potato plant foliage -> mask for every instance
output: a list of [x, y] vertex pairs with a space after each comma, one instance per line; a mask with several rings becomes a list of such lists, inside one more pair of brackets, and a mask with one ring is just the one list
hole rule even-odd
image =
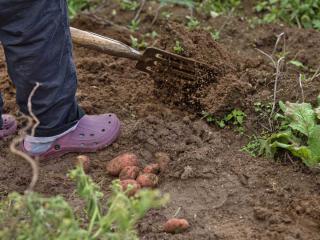
[[76, 240], [80, 239], [85, 240], [102, 239], [109, 240], [131, 240], [138, 239], [135, 226], [138, 220], [144, 216], [149, 209], [163, 206], [168, 201], [167, 196], [162, 197], [158, 191], [148, 190], [141, 190], [137, 196], [129, 198], [121, 189], [119, 181], [114, 181], [112, 185], [112, 193], [107, 202], [107, 207], [102, 206], [102, 201], [103, 195], [98, 186], [86, 175], [81, 167], [77, 167], [76, 169], [70, 172], [70, 178], [76, 182], [78, 194], [84, 202], [85, 206], [83, 212], [77, 213], [62, 196], [57, 196], [48, 198], [32, 192], [25, 195], [16, 193], [12, 193], [5, 199], [0, 202], [0, 239], [4, 240], [15, 239], [21, 239], [36, 240], [40, 239], [55, 240]]
[[294, 156], [300, 158], [308, 167], [318, 167], [320, 163], [320, 95], [317, 100], [318, 106], [314, 108], [310, 103], [292, 103], [288, 102], [285, 104], [280, 101], [280, 107], [284, 114], [279, 116], [283, 122], [282, 131], [274, 133], [272, 135], [261, 142], [261, 153], [266, 155], [269, 157], [274, 157], [279, 150], [287, 150]]

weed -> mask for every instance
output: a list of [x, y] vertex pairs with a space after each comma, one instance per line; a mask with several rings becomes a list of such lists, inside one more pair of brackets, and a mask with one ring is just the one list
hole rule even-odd
[[283, 21], [289, 24], [295, 24], [300, 27], [320, 29], [320, 2], [317, 0], [303, 0], [305, 1], [299, 0], [263, 0], [258, 3], [255, 8], [256, 11], [263, 14], [263, 21], [269, 23], [274, 22], [278, 20]]
[[132, 0], [120, 0], [120, 8], [123, 10], [131, 11], [135, 11], [139, 6], [140, 5], [138, 1]]
[[131, 20], [130, 24], [128, 25], [130, 26], [128, 26], [131, 31], [135, 32], [139, 30], [140, 22], [140, 20], [133, 20], [135, 19]]
[[167, 20], [171, 19], [169, 18], [174, 14], [172, 13], [167, 11], [163, 11], [162, 13], [161, 11], [161, 16], [165, 18]]
[[241, 150], [243, 152], [247, 153], [253, 157], [257, 157], [261, 148], [261, 139], [256, 136], [252, 136], [246, 146], [242, 147]]
[[318, 97], [318, 107], [314, 108], [310, 103], [292, 103], [288, 102], [285, 104], [281, 102], [279, 104], [283, 114], [277, 114], [282, 120], [281, 130], [275, 133], [263, 140], [261, 148], [261, 153], [273, 158], [280, 149], [288, 151], [294, 156], [300, 158], [307, 166], [312, 167], [319, 166], [320, 160], [320, 97]]
[[174, 45], [173, 49], [176, 54], [181, 54], [184, 50], [182, 46], [181, 45], [180, 41], [177, 40], [175, 46]]
[[68, 6], [68, 11], [70, 20], [71, 19], [75, 17], [78, 12], [86, 8], [89, 8], [89, 1], [87, 0], [67, 0]]
[[211, 36], [213, 40], [218, 41], [220, 38], [220, 31], [215, 30], [211, 30], [213, 31], [210, 31]]
[[178, 5], [185, 6], [191, 8], [193, 8], [194, 4], [195, 4], [194, 1], [195, 0], [159, 0], [161, 5], [175, 4]]
[[306, 69], [308, 68], [304, 65], [304, 64], [297, 60], [292, 60], [288, 62], [290, 64], [295, 66], [299, 68]]
[[207, 14], [209, 14], [212, 16], [217, 16], [221, 14], [222, 13], [230, 12], [237, 8], [239, 5], [241, 1], [239, 0], [203, 0], [205, 1], [201, 1], [201, 2], [198, 6], [199, 9]]
[[69, 174], [70, 178], [76, 182], [78, 195], [85, 201], [85, 210], [80, 214], [84, 219], [80, 219], [71, 206], [66, 201], [63, 197], [58, 196], [47, 198], [32, 192], [25, 195], [21, 195], [17, 193], [12, 193], [4, 200], [0, 201], [0, 239], [6, 240], [13, 239], [49, 239], [47, 240], [62, 239], [74, 240], [81, 239], [87, 240], [100, 239], [120, 240], [124, 239], [133, 240], [138, 239], [137, 233], [135, 229], [135, 225], [139, 219], [143, 217], [149, 209], [163, 206], [168, 200], [167, 196], [161, 197], [159, 191], [147, 190], [141, 190], [136, 197], [129, 198], [122, 190], [118, 181], [114, 181], [112, 185], [112, 192], [107, 204], [107, 208], [101, 202], [103, 195], [100, 191], [99, 187], [86, 175], [80, 166]]
[[187, 18], [187, 26], [189, 30], [193, 30], [199, 28], [200, 26], [200, 21], [199, 21], [194, 17], [189, 16], [185, 17]]
[[131, 46], [134, 48], [139, 50], [140, 49], [145, 49], [147, 46], [147, 44], [143, 38], [140, 42], [137, 37], [136, 39], [134, 36], [130, 35], [131, 42]]
[[211, 114], [207, 112], [202, 112], [203, 117], [202, 118], [206, 120], [209, 123], [215, 123], [218, 127], [223, 128], [230, 124], [236, 127], [237, 131], [241, 133], [243, 133], [244, 130], [243, 125], [245, 120], [246, 114], [242, 111], [238, 109], [235, 109], [226, 115], [222, 118], [216, 118]]

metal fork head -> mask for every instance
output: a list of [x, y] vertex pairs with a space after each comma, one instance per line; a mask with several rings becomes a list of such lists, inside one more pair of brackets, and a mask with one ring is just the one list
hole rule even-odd
[[165, 74], [166, 75], [170, 74], [170, 75], [190, 81], [211, 82], [215, 81], [215, 76], [218, 70], [206, 64], [168, 52], [160, 49], [154, 48], [147, 48], [141, 58], [137, 63], [136, 68], [149, 74], [152, 76], [156, 74], [157, 75]]

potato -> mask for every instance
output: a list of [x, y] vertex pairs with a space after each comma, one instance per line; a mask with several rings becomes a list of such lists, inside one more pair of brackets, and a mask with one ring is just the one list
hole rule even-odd
[[156, 161], [159, 165], [161, 172], [164, 172], [166, 169], [170, 161], [170, 158], [168, 154], [163, 152], [157, 152], [156, 154], [155, 152], [155, 157]]
[[129, 185], [133, 186], [131, 187], [133, 188], [129, 191], [127, 193], [128, 196], [133, 196], [139, 191], [141, 187], [139, 183], [136, 182], [138, 181], [132, 180], [124, 180], [120, 181], [121, 186], [123, 191], [126, 191], [127, 190]]
[[143, 170], [143, 173], [149, 173], [158, 174], [160, 171], [160, 167], [158, 163], [153, 163], [155, 164], [150, 164], [146, 166]]
[[144, 173], [140, 175], [139, 175], [137, 179], [137, 181], [141, 186], [142, 187], [152, 188], [157, 186], [159, 181], [159, 177], [154, 174], [150, 173]]
[[119, 174], [124, 167], [129, 166], [137, 166], [140, 164], [136, 155], [132, 153], [124, 153], [113, 159], [111, 161], [107, 163], [106, 168], [107, 171], [110, 175], [115, 176], [119, 176]]
[[77, 156], [75, 163], [76, 166], [82, 166], [83, 169], [85, 173], [88, 173], [90, 170], [91, 163], [89, 157], [85, 155], [81, 155]]
[[179, 233], [184, 231], [188, 229], [189, 228], [189, 224], [187, 220], [183, 219], [173, 218], [167, 221], [164, 226], [164, 231], [168, 233]]
[[121, 171], [119, 176], [120, 180], [124, 180], [131, 179], [135, 180], [138, 176], [140, 171], [140, 168], [136, 166], [128, 166], [124, 167]]

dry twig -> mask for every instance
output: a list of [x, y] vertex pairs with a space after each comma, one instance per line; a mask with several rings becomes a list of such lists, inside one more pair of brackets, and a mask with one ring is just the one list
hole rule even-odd
[[[22, 129], [17, 137], [13, 139], [10, 145], [10, 151], [14, 154], [19, 156], [26, 160], [30, 165], [32, 169], [32, 178], [28, 188], [27, 188], [26, 192], [30, 192], [33, 191], [34, 187], [36, 184], [38, 180], [39, 174], [39, 168], [37, 163], [35, 160], [25, 153], [20, 150], [16, 147], [22, 143], [26, 135], [27, 130], [31, 128], [32, 128], [32, 136], [34, 136], [35, 130], [38, 125], [39, 125], [39, 121], [32, 111], [32, 98], [39, 87], [41, 83], [36, 83], [36, 85], [31, 92], [28, 99], [28, 110], [31, 117], [29, 117], [25, 115], [22, 116], [27, 119], [27, 126]], [[33, 124], [33, 121], [37, 122], [35, 123], [37, 124]]]

